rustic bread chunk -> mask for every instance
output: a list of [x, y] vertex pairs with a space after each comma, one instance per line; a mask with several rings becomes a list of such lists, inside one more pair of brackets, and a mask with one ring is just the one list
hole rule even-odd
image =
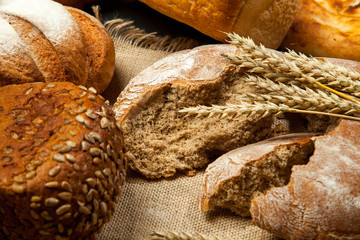
[[315, 140], [315, 151], [307, 164], [293, 167], [290, 183], [286, 186], [272, 189], [262, 196], [255, 198], [251, 203], [250, 209], [254, 224], [284, 239], [360, 239], [359, 223], [360, 219], [360, 192], [359, 188], [360, 176], [360, 143], [359, 122], [347, 120], [342, 120], [337, 128], [325, 136], [319, 137]]
[[265, 192], [272, 187], [285, 186], [289, 181], [292, 166], [299, 164], [305, 164], [313, 151], [313, 145], [312, 138], [315, 134], [307, 133], [298, 133], [285, 135], [268, 139], [233, 150], [223, 155], [207, 167], [204, 177], [199, 200], [200, 209], [203, 211], [211, 210], [218, 206], [229, 209], [242, 216], [249, 216], [250, 201], [255, 197]]
[[116, 122], [112, 111], [100, 96], [96, 95], [93, 88], [87, 89], [68, 82], [57, 82], [53, 83], [26, 83], [18, 85], [9, 85], [0, 88], [0, 134], [2, 138], [0, 145], [0, 239], [18, 240], [77, 239], [90, 239], [109, 219], [121, 194], [122, 187], [124, 183], [127, 164], [123, 157], [123, 137], [121, 129]]
[[147, 177], [151, 178], [168, 177], [173, 175], [178, 171], [188, 171], [205, 166], [210, 161], [215, 159], [222, 154], [237, 147], [266, 138], [272, 133], [273, 117], [260, 118], [258, 117], [241, 117], [235, 121], [229, 118], [219, 119], [215, 117], [201, 118], [181, 116], [179, 109], [192, 106], [218, 104], [235, 103], [239, 93], [253, 91], [241, 81], [242, 71], [235, 67], [231, 67], [221, 75], [222, 70], [226, 67], [228, 62], [220, 53], [237, 51], [235, 47], [227, 45], [209, 45], [172, 55], [161, 60], [134, 78], [121, 94], [114, 106], [117, 119], [124, 129], [125, 142], [127, 151], [126, 156], [132, 169], [140, 172]]

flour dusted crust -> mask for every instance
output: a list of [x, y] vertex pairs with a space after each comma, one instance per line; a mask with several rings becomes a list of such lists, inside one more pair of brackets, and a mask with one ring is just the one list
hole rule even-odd
[[308, 164], [294, 167], [290, 182], [287, 186], [273, 189], [264, 195], [253, 200], [250, 209], [254, 224], [273, 233], [281, 238], [292, 239], [359, 239], [360, 235], [359, 225], [360, 219], [360, 193], [359, 189], [360, 175], [360, 145], [359, 122], [347, 120], [342, 120], [338, 127], [330, 133], [315, 140], [315, 151]]
[[[46, 82], [59, 81], [68, 81], [86, 86], [94, 86], [100, 93], [104, 90], [111, 80], [114, 66], [113, 45], [109, 35], [99, 21], [83, 12], [67, 9], [60, 4], [49, 0], [28, 1], [24, 0], [5, 0], [0, 2], [0, 27], [2, 31], [0, 35], [0, 45], [1, 79], [0, 86], [15, 83], [42, 81]], [[91, 46], [97, 46], [101, 53], [95, 54]], [[98, 73], [101, 71], [106, 73]]]
[[115, 205], [119, 198], [124, 182], [127, 164], [123, 157], [123, 137], [121, 129], [116, 123], [112, 110], [96, 92], [94, 88], [79, 87], [69, 82], [57, 82], [53, 83], [26, 83], [19, 85], [10, 85], [0, 88], [0, 134], [2, 138], [0, 145], [0, 235], [1, 239], [18, 240], [38, 240], [53, 239], [57, 240], [88, 239], [99, 231], [103, 224], [107, 222], [114, 211]]
[[219, 41], [225, 41], [227, 38], [226, 33], [234, 32], [242, 36], [251, 37], [257, 43], [262, 43], [267, 47], [275, 49], [279, 46], [290, 26], [300, 5], [300, 0], [294, 0], [290, 1], [286, 0], [228, 0], [224, 1], [212, 0], [190, 1], [191, 0], [140, 0], [152, 8], [168, 16], [195, 28], [199, 31]]
[[354, 0], [303, 0], [302, 4], [294, 21], [282, 45], [282, 48], [289, 48], [307, 54], [314, 56], [331, 57], [356, 60], [360, 61], [360, 6], [358, 1]]

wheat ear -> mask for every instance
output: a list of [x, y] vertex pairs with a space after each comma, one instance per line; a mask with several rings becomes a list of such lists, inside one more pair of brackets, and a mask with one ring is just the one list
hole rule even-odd
[[318, 81], [314, 78], [303, 73], [296, 64], [285, 58], [282, 58], [274, 53], [269, 51], [262, 45], [257, 45], [249, 38], [240, 37], [236, 34], [229, 34], [230, 39], [229, 42], [237, 46], [240, 50], [246, 54], [246, 56], [242, 56], [240, 57], [234, 54], [226, 54], [225, 57], [227, 57], [234, 63], [243, 64], [245, 60], [249, 64], [255, 65], [249, 69], [252, 73], [257, 67], [264, 70], [274, 72], [280, 76], [278, 77], [293, 79], [302, 83], [306, 85], [309, 83], [319, 87], [351, 101], [360, 102], [360, 100], [356, 99], [336, 90], [326, 86]]
[[320, 90], [314, 91], [312, 89], [306, 88], [305, 90], [293, 85], [288, 86], [281, 83], [277, 84], [268, 79], [263, 79], [257, 76], [252, 76], [250, 75], [242, 80], [256, 88], [267, 91], [269, 94], [245, 94], [239, 95], [240, 101], [251, 102], [265, 102], [269, 101], [276, 104], [284, 104], [290, 107], [298, 109], [329, 112], [334, 113], [338, 113], [346, 115], [353, 115], [356, 113], [360, 113], [360, 104], [341, 98], [334, 94], [328, 94]]
[[227, 238], [221, 238], [214, 236], [206, 236], [202, 234], [198, 233], [175, 232], [174, 232], [154, 232], [150, 234], [151, 238], [151, 240], [231, 240]]
[[320, 111], [301, 109], [292, 108], [284, 104], [275, 104], [271, 102], [261, 103], [255, 102], [251, 103], [243, 102], [238, 105], [234, 105], [230, 104], [223, 106], [214, 105], [212, 106], [199, 106], [181, 109], [182, 110], [178, 111], [186, 117], [192, 116], [199, 117], [209, 117], [232, 118], [236, 118], [240, 116], [244, 116], [251, 117], [257, 116], [261, 118], [271, 115], [275, 115], [280, 114], [286, 112], [296, 113], [315, 114], [341, 118], [360, 121], [360, 117], [353, 116], [341, 114]]

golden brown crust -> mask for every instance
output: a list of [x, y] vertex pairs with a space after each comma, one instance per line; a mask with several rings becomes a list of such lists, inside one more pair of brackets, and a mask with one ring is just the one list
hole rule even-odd
[[293, 20], [296, 12], [300, 4], [300, 0], [295, 0], [291, 1], [285, 0], [228, 0], [224, 1], [210, 0], [193, 1], [185, 0], [140, 0], [159, 12], [186, 24], [193, 27], [199, 31], [219, 41], [225, 41], [227, 38], [226, 33], [234, 32], [240, 35], [252, 37], [256, 43], [261, 43], [270, 48], [277, 48], [283, 39]]
[[45, 0], [38, 0], [34, 5], [24, 0], [13, 0], [0, 5], [0, 27], [3, 33], [0, 37], [0, 57], [5, 67], [1, 69], [1, 77], [5, 81], [1, 81], [0, 85], [28, 82], [43, 81], [47, 82], [60, 81], [69, 81], [79, 85], [96, 88], [101, 94], [110, 82], [113, 74], [115, 62], [114, 58], [115, 52], [111, 37], [99, 20], [80, 10], [73, 8], [68, 11], [60, 4]]
[[290, 182], [287, 186], [273, 189], [262, 196], [254, 199], [251, 204], [251, 212], [254, 224], [273, 233], [282, 238], [289, 239], [359, 239], [360, 235], [358, 224], [360, 220], [359, 188], [358, 184], [360, 180], [360, 140], [359, 131], [360, 123], [356, 121], [342, 120], [337, 128], [329, 134], [315, 139], [315, 151], [308, 164], [294, 167]]
[[55, 0], [55, 1], [67, 6], [70, 6], [74, 7], [79, 8], [81, 9], [90, 4], [96, 3], [99, 0]]
[[78, 24], [84, 36], [85, 43], [88, 48], [87, 57], [87, 61], [88, 69], [90, 69], [86, 86], [91, 87], [91, 86], [98, 90], [99, 92], [103, 92], [109, 84], [112, 78], [114, 73], [115, 63], [115, 52], [114, 45], [112, 39], [105, 28], [98, 19], [80, 10], [71, 7], [67, 7], [67, 9], [72, 15]]
[[302, 5], [281, 47], [288, 48], [307, 54], [314, 56], [339, 58], [356, 60], [360, 60], [360, 11], [359, 4], [353, 5], [357, 1], [353, 0], [343, 0], [339, 1], [331, 0], [303, 0]]
[[111, 109], [104, 103], [103, 99], [95, 94], [96, 90], [76, 86], [68, 82], [55, 83], [30, 83], [19, 85], [10, 85], [0, 88], [0, 135], [4, 137], [0, 144], [0, 199], [2, 203], [0, 207], [0, 234], [6, 235], [8, 239], [84, 239], [97, 232], [102, 225], [109, 220], [119, 196], [124, 182], [126, 166], [123, 157], [123, 142], [121, 129], [115, 122]]

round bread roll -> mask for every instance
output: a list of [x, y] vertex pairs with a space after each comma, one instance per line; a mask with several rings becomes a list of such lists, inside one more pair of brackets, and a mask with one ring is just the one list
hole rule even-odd
[[257, 43], [261, 43], [267, 47], [275, 49], [280, 45], [292, 23], [300, 4], [301, 0], [274, 0], [228, 0], [224, 1], [210, 0], [193, 1], [189, 0], [140, 0], [152, 8], [169, 17], [186, 24], [215, 39], [221, 41], [225, 41], [227, 37], [226, 33], [234, 32], [241, 36], [250, 37]]
[[106, 29], [97, 19], [82, 11], [74, 8], [67, 8], [60, 4], [49, 0], [28, 1], [24, 0], [5, 0], [0, 2], [0, 62], [1, 66], [0, 73], [0, 86], [30, 82], [44, 82], [67, 81], [88, 87], [94, 87], [99, 93], [103, 92], [110, 82], [113, 76], [115, 61], [115, 53], [112, 39]]
[[360, 61], [360, 2], [355, 0], [303, 0], [302, 5], [298, 12], [296, 17], [284, 41], [281, 45], [283, 49], [287, 48], [317, 57], [330, 57], [355, 60]]
[[115, 204], [119, 199], [124, 182], [127, 164], [123, 157], [124, 152], [122, 130], [116, 122], [112, 111], [100, 96], [96, 95], [95, 89], [76, 86], [68, 82], [55, 82], [53, 83], [27, 83], [19, 85], [10, 85], [0, 88], [0, 134], [3, 138], [0, 144], [0, 235], [1, 239], [26, 239], [30, 240], [55, 239], [87, 239], [94, 235], [107, 222], [114, 211]]

